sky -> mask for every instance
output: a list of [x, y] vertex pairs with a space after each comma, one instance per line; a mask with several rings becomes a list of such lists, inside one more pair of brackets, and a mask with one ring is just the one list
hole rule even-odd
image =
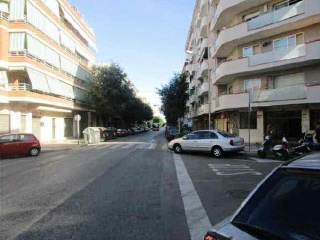
[[161, 103], [159, 97], [156, 93], [156, 89], [168, 84], [174, 73], [180, 73], [182, 69], [186, 56], [185, 51], [185, 45], [192, 18], [193, 10], [196, 0], [96, 0], [92, 1], [84, 0], [66, 0], [73, 6], [77, 7], [94, 31], [96, 36], [96, 43], [98, 50], [96, 62], [101, 63], [113, 62], [119, 65], [127, 75], [138, 91], [140, 96], [144, 96], [152, 107]]

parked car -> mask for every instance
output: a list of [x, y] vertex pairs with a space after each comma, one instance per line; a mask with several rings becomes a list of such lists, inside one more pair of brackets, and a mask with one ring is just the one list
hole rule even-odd
[[214, 130], [200, 130], [198, 131], [194, 131], [186, 135], [181, 138], [174, 139], [168, 143], [168, 148], [175, 151], [177, 153], [181, 153], [184, 151], [190, 151], [207, 152], [211, 153], [214, 157], [222, 157], [225, 152], [236, 152], [243, 151], [245, 146], [244, 145], [244, 139], [242, 138], [226, 132]]
[[130, 134], [127, 129], [118, 129], [117, 128], [116, 133], [118, 137], [122, 137], [130, 135]]
[[174, 139], [178, 136], [179, 132], [177, 127], [173, 126], [168, 126], [166, 127], [165, 136], [168, 141], [170, 141]]
[[1, 134], [0, 137], [0, 157], [21, 156], [23, 155], [38, 156], [41, 150], [41, 146], [39, 141], [38, 140], [33, 134], [27, 133], [19, 133], [17, 134]]
[[314, 153], [295, 160], [287, 162], [278, 167], [261, 182], [249, 195], [232, 217], [229, 217], [213, 227], [213, 230], [207, 232], [204, 238], [206, 240], [222, 240], [265, 239], [320, 239], [320, 223], [319, 219], [320, 213], [319, 201], [320, 197], [320, 153]]

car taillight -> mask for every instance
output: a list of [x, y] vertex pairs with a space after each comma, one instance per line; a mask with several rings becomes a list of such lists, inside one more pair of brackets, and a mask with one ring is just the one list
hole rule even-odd
[[230, 145], [232, 145], [233, 147], [234, 144], [233, 140], [230, 140]]
[[213, 237], [208, 234], [207, 234], [204, 236], [204, 240], [217, 240], [217, 238]]

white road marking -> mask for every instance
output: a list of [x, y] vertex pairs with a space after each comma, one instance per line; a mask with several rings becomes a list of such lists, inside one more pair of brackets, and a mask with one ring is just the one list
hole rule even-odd
[[148, 148], [149, 149], [155, 149], [156, 145], [156, 143], [152, 143]]
[[254, 158], [251, 157], [250, 159], [260, 163], [267, 163], [274, 162], [274, 163], [278, 162], [282, 162], [283, 161], [268, 159]]
[[209, 167], [216, 175], [221, 176], [226, 176], [245, 175], [262, 175], [262, 173], [258, 172], [246, 165], [240, 164], [242, 165], [236, 164], [220, 164], [216, 163], [218, 164], [208, 164]]
[[120, 145], [114, 145], [110, 147], [112, 149], [120, 147]]
[[204, 235], [212, 226], [206, 212], [198, 195], [191, 179], [183, 162], [179, 154], [173, 154], [173, 157], [176, 169], [177, 176], [184, 205], [185, 213], [189, 230], [190, 235], [192, 240], [204, 239], [203, 238]]
[[133, 146], [133, 144], [126, 144], [128, 145], [124, 145], [120, 148], [124, 149], [131, 148], [129, 147]]
[[161, 149], [163, 150], [167, 150], [168, 149], [168, 145], [166, 144], [164, 144]]

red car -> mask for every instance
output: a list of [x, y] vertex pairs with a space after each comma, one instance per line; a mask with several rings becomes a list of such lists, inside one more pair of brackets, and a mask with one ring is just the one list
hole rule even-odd
[[18, 156], [25, 155], [36, 156], [40, 154], [41, 148], [40, 142], [38, 140], [33, 134], [27, 133], [19, 133], [15, 134], [0, 134], [0, 157]]

